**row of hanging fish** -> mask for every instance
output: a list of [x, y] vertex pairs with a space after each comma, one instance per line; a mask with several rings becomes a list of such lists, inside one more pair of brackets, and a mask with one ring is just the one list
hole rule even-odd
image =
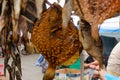
[[[34, 24], [34, 27], [32, 28], [28, 26], [29, 29], [32, 33], [32, 38], [31, 40], [36, 47], [39, 52], [41, 52], [49, 63], [49, 66], [44, 76], [43, 80], [51, 80], [54, 78], [55, 70], [58, 65], [60, 65], [64, 64], [64, 62], [69, 60], [73, 55], [78, 54], [77, 52], [79, 48], [80, 53], [82, 49], [84, 49], [92, 56], [97, 60], [98, 60], [101, 68], [103, 67], [103, 55], [102, 53], [103, 49], [103, 45], [98, 33], [98, 24], [101, 24], [104, 20], [119, 14], [120, 10], [120, 0], [106, 0], [108, 1], [102, 0], [65, 0], [65, 4], [63, 8], [58, 4], [56, 3], [53, 4], [49, 3], [49, 0], [0, 0], [0, 33], [4, 27], [8, 27], [12, 26], [13, 35], [13, 42], [17, 43], [18, 37], [18, 28], [20, 23], [19, 23], [21, 15], [22, 15], [24, 19], [26, 19], [28, 23], [26, 24], [30, 24], [30, 26]], [[75, 27], [70, 17], [72, 11], [75, 11], [75, 14], [79, 16], [81, 20], [80, 23], [81, 29], [78, 31]], [[50, 8], [46, 9], [46, 4], [50, 5]], [[54, 71], [51, 75], [50, 71]]]

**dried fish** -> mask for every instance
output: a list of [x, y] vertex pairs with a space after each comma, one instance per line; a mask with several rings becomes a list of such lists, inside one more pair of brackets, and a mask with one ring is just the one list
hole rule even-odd
[[[41, 15], [41, 19], [36, 21], [35, 25], [32, 32], [31, 40], [32, 42], [36, 47], [40, 54], [41, 52], [47, 61], [48, 61], [49, 65], [47, 70], [43, 78], [43, 80], [53, 80], [55, 74], [55, 70], [58, 65], [62, 65], [63, 63], [69, 59], [74, 55], [75, 55], [79, 47], [79, 43], [78, 32], [77, 28], [75, 27], [71, 21], [69, 21], [68, 26], [70, 26], [66, 28], [66, 31], [65, 36], [62, 32], [62, 26], [61, 28], [62, 22], [62, 8], [56, 3], [55, 2], [52, 6]], [[78, 56], [77, 55], [76, 60], [74, 58], [74, 62], [75, 61], [80, 57]], [[69, 34], [70, 33], [72, 34]], [[53, 73], [50, 73], [51, 72]]]

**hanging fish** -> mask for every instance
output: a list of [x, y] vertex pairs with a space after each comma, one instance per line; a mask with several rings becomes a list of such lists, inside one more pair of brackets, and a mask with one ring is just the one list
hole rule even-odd
[[25, 11], [27, 7], [28, 0], [21, 0], [21, 9]]
[[67, 27], [69, 22], [71, 18], [71, 13], [73, 9], [73, 7], [72, 0], [66, 0], [65, 4], [62, 10], [62, 26], [63, 32], [64, 34], [66, 30], [66, 26]]
[[[66, 31], [65, 36], [62, 32], [62, 9], [58, 4], [54, 3], [52, 6], [41, 15], [41, 19], [36, 21], [34, 25], [34, 26], [31, 37], [31, 41], [36, 47], [39, 53], [43, 53], [42, 54], [46, 60], [47, 60], [49, 65], [48, 64], [48, 69], [46, 71], [44, 75], [43, 80], [53, 80], [53, 79], [55, 75], [55, 70], [57, 67], [57, 66], [61, 65], [73, 56], [75, 55], [78, 50], [79, 46], [78, 30], [77, 29], [70, 20], [66, 29]], [[80, 57], [78, 56], [77, 56], [78, 58]], [[76, 59], [77, 61], [77, 58]]]
[[4, 26], [5, 28], [5, 24], [6, 25], [8, 21], [7, 17], [9, 16], [7, 16], [8, 12], [7, 14], [8, 10], [7, 12], [9, 6], [7, 5], [8, 1], [4, 0], [3, 0], [2, 5], [2, 9], [0, 17], [0, 33], [3, 28]]
[[37, 18], [40, 19], [40, 16], [43, 10], [43, 8], [44, 0], [35, 0], [36, 7], [37, 11]]
[[91, 27], [92, 36], [95, 40], [95, 41], [99, 40], [99, 34], [98, 29], [99, 31], [98, 26], [98, 25], [103, 23], [104, 20], [112, 17], [117, 14], [119, 14], [120, 16], [120, 0], [73, 0], [73, 3], [74, 9], [76, 12], [77, 14], [78, 12], [79, 17], [85, 20], [90, 23]]
[[[13, 39], [16, 43], [17, 40], [17, 38], [18, 32], [17, 34], [18, 22], [20, 14], [21, 6], [21, 0], [11, 0], [11, 2], [12, 14], [11, 13], [12, 18], [13, 32]], [[13, 5], [12, 6], [12, 4], [13, 4]]]
[[103, 45], [102, 40], [99, 36], [99, 41], [97, 42], [92, 38], [91, 33], [91, 25], [86, 21], [82, 19], [81, 19], [80, 23], [81, 27], [80, 25], [79, 35], [79, 39], [82, 44], [83, 48], [87, 51], [88, 54], [94, 58], [99, 62], [100, 68], [104, 68], [104, 64], [103, 51]]

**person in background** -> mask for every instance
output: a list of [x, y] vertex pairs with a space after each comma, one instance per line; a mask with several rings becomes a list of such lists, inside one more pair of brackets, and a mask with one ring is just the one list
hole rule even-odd
[[[111, 52], [109, 57], [108, 60], [107, 72], [115, 76], [120, 77], [120, 42], [118, 42]], [[113, 66], [114, 66], [114, 67], [113, 68]]]
[[99, 66], [97, 61], [94, 62], [94, 64], [90, 64], [89, 67], [96, 70], [96, 72], [95, 76], [99, 78], [101, 79], [99, 80], [120, 80], [120, 42], [118, 42], [114, 48], [112, 50], [109, 57], [108, 61], [107, 70], [99, 70]]
[[[105, 70], [107, 70], [99, 69], [99, 64], [98, 61], [95, 60], [94, 62], [89, 65], [89, 68], [94, 69], [95, 70], [95, 73], [94, 76], [93, 76], [94, 78], [99, 78], [97, 80], [100, 79], [100, 80], [120, 80], [120, 78], [111, 74]], [[96, 80], [96, 79], [95, 79]]]

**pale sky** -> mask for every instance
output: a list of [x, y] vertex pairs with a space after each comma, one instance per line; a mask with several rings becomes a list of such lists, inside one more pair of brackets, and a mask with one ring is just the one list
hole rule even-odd
[[[66, 0], [60, 0], [60, 3], [59, 3], [63, 8], [65, 1]], [[57, 2], [57, 0], [49, 0], [50, 4], [51, 3]]]

